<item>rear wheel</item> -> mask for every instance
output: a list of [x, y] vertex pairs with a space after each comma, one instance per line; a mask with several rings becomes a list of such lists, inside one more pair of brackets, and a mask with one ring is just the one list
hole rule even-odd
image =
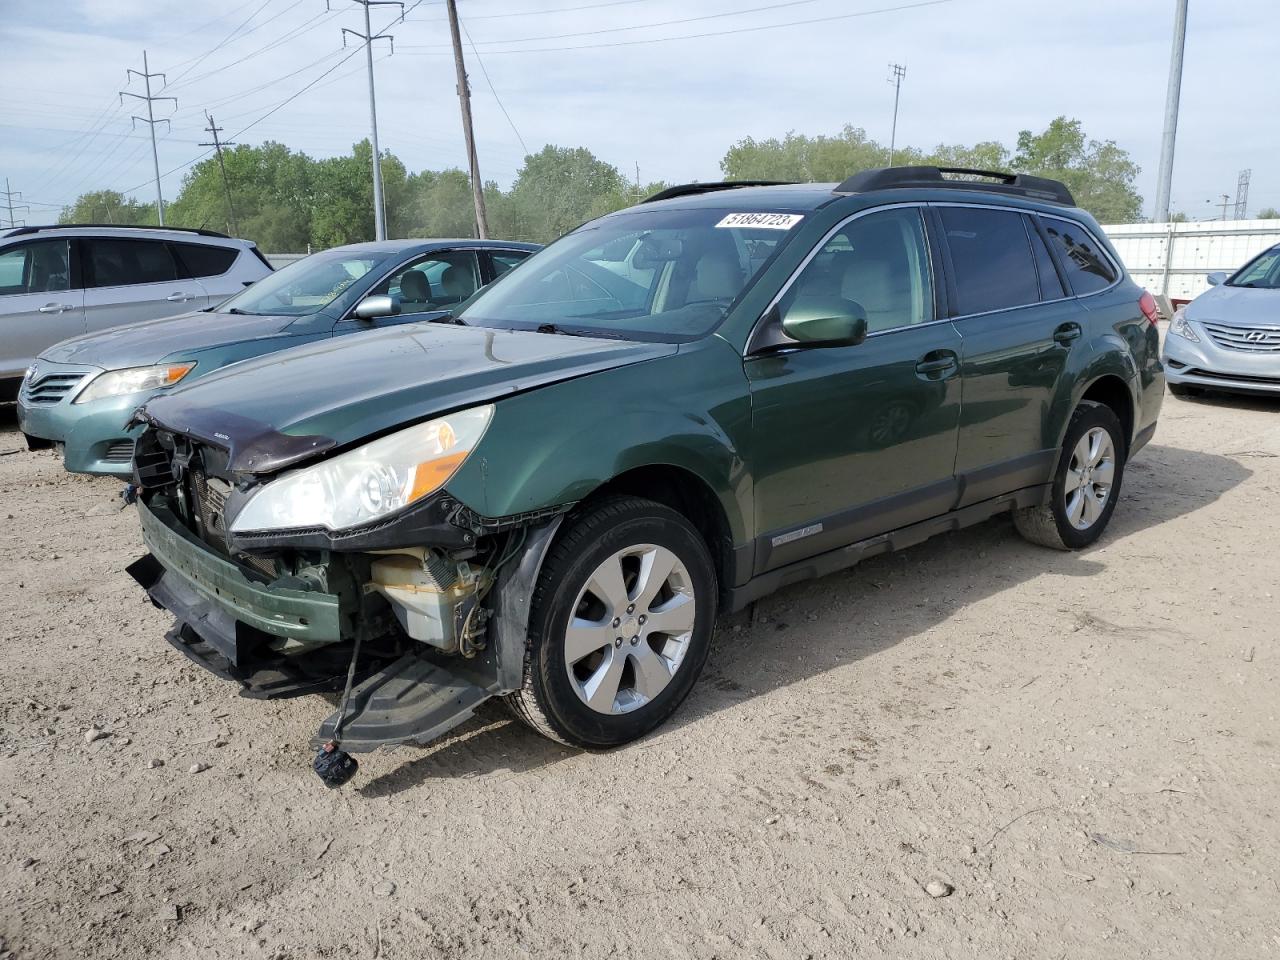
[[1048, 503], [1014, 512], [1015, 527], [1029, 541], [1056, 549], [1077, 549], [1090, 545], [1100, 537], [1111, 517], [1119, 494], [1127, 449], [1119, 420], [1110, 408], [1102, 404], [1085, 401], [1075, 411], [1068, 427]]
[[516, 715], [544, 735], [575, 746], [610, 747], [634, 740], [661, 724], [688, 695], [707, 657], [716, 612], [717, 580], [709, 552], [699, 533], [682, 515], [660, 504], [628, 496], [606, 499], [571, 521], [547, 557], [530, 607], [530, 630], [523, 687], [507, 698]]

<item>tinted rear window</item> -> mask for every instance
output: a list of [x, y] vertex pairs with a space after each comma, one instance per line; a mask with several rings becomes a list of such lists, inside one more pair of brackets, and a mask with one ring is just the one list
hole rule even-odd
[[1117, 271], [1101, 251], [1097, 242], [1085, 228], [1071, 222], [1045, 217], [1042, 222], [1064, 268], [1074, 294], [1083, 295], [1107, 288], [1118, 279]]
[[86, 241], [88, 249], [86, 286], [98, 287], [121, 286], [172, 281], [178, 278], [176, 266], [166, 243], [161, 241], [97, 238]]
[[188, 275], [195, 278], [217, 276], [228, 271], [238, 255], [238, 251], [232, 248], [192, 243], [178, 243], [173, 245], [178, 256], [186, 268]]
[[958, 207], [940, 207], [940, 212], [954, 269], [958, 313], [963, 316], [1035, 303], [1040, 299], [1038, 281], [1030, 244], [1021, 214], [1011, 211]]

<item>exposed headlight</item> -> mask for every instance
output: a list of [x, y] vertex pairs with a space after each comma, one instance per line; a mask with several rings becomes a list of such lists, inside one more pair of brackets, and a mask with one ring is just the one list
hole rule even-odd
[[1179, 307], [1175, 312], [1170, 322], [1169, 333], [1186, 339], [1192, 342], [1200, 343], [1200, 339], [1191, 327], [1185, 315], [1185, 307]]
[[262, 486], [233, 519], [231, 529], [236, 532], [322, 527], [335, 531], [360, 526], [387, 516], [431, 494], [446, 483], [479, 442], [491, 418], [493, 405], [484, 405], [431, 420], [381, 438], [319, 464], [288, 472]]
[[185, 377], [196, 364], [189, 362], [121, 369], [106, 372], [98, 376], [75, 398], [74, 403], [85, 403], [110, 397], [130, 394], [172, 386]]

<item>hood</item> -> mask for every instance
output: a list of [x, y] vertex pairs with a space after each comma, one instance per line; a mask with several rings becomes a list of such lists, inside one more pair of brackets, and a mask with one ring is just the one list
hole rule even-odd
[[675, 353], [675, 345], [427, 323], [419, 323], [317, 342], [236, 364], [148, 402], [136, 415], [140, 420], [194, 437], [229, 451], [229, 467], [234, 473], [269, 473], [355, 441], [443, 413], [578, 376]]
[[1280, 325], [1280, 290], [1221, 285], [1212, 288], [1195, 299], [1187, 308], [1187, 314], [1190, 319], [1244, 327], [1264, 325]]
[[72, 338], [54, 345], [41, 354], [42, 359], [58, 362], [95, 365], [110, 370], [158, 363], [174, 354], [186, 355], [197, 350], [277, 335], [298, 317], [240, 315], [197, 311], [172, 317], [138, 323]]

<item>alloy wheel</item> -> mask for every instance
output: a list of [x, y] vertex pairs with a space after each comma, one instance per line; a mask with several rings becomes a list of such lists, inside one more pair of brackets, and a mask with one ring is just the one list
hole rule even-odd
[[1073, 450], [1064, 485], [1065, 510], [1068, 521], [1077, 529], [1085, 530], [1091, 527], [1102, 515], [1111, 496], [1116, 464], [1115, 447], [1110, 433], [1102, 427], [1093, 427], [1082, 436]]

